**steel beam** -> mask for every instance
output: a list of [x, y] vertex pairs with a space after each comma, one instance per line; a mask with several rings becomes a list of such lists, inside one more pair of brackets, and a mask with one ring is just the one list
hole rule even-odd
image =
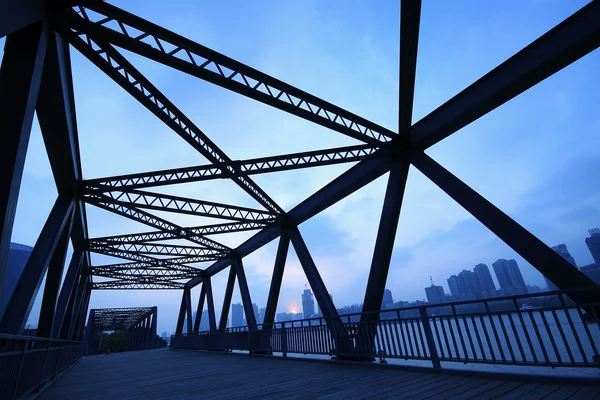
[[414, 148], [426, 149], [525, 91], [589, 53], [600, 46], [600, 2], [592, 1], [568, 18], [536, 40], [418, 122], [411, 128], [411, 141]]
[[[541, 273], [562, 290], [582, 289], [596, 286], [596, 284], [577, 268], [573, 266], [536, 237], [440, 165], [424, 153], [415, 153], [410, 157], [413, 165], [509, 246]], [[592, 292], [574, 292], [570, 297], [578, 303], [593, 303], [599, 301]]]
[[[235, 222], [228, 223], [209, 225], [194, 227], [182, 228], [186, 236], [199, 236], [215, 234], [220, 234], [237, 232], [253, 230], [257, 230], [266, 227], [269, 223], [259, 222]], [[156, 241], [175, 239], [180, 238], [173, 232], [168, 232], [155, 231], [134, 234], [118, 235], [88, 239], [90, 244], [112, 244], [116, 243], [139, 244]]]
[[98, 201], [105, 203], [117, 204], [129, 207], [134, 206], [138, 208], [172, 212], [213, 218], [226, 219], [245, 222], [250, 221], [263, 221], [270, 222], [274, 221], [274, 215], [269, 212], [250, 208], [186, 198], [159, 193], [148, 192], [134, 189], [125, 191], [115, 190], [101, 194], [97, 192], [87, 193], [83, 199], [87, 202], [94, 203]]
[[182, 298], [179, 312], [178, 317], [175, 334], [180, 336], [183, 332], [184, 322], [186, 314], [186, 308], [187, 304], [186, 300], [186, 289], [184, 289], [182, 293]]
[[185, 288], [184, 291], [185, 300], [186, 314], [186, 324], [187, 332], [188, 334], [192, 333], [192, 328], [193, 324], [192, 317], [191, 294], [191, 289], [189, 288]]
[[118, 251], [131, 252], [141, 254], [162, 255], [197, 256], [211, 256], [218, 257], [226, 255], [222, 251], [202, 247], [177, 245], [167, 244], [128, 244], [112, 243], [107, 246], [103, 244], [98, 246], [91, 243], [90, 251], [94, 251], [95, 248], [103, 249], [107, 247]]
[[335, 307], [328, 291], [322, 279], [306, 245], [297, 227], [292, 227], [286, 231], [290, 238], [302, 267], [317, 301], [323, 316], [329, 320], [339, 317], [338, 313]]
[[[48, 41], [46, 30], [42, 23], [38, 22], [9, 35], [6, 40], [0, 72], [0, 121], [2, 121], [2, 144], [0, 148], [0, 297], [4, 284], [4, 276], [23, 170], [38, 93]], [[0, 5], [0, 11], [5, 10], [7, 14], [0, 13], [0, 36], [12, 32], [14, 28], [22, 25], [23, 21], [19, 22], [19, 15], [24, 16], [19, 10], [25, 12], [24, 5], [17, 6], [17, 1]], [[16, 19], [11, 21], [14, 14]]]
[[40, 88], [36, 106], [36, 112], [56, 185], [59, 194], [69, 197], [74, 197], [77, 193], [81, 179], [81, 172], [80, 157], [78, 149], [78, 139], [72, 83], [69, 47], [60, 36], [53, 32], [49, 36], [48, 44]]
[[[232, 160], [220, 149], [172, 103], [116, 50], [106, 42], [97, 40], [87, 35], [87, 42], [66, 29], [63, 33], [69, 37], [71, 44], [127, 91], [186, 141], [215, 165], [223, 166], [223, 172], [229, 174], [233, 181], [269, 211], [275, 214], [284, 212], [261, 188], [248, 177], [235, 175], [235, 170], [231, 164]], [[94, 45], [102, 49], [96, 52]]]
[[185, 288], [185, 284], [173, 281], [145, 280], [142, 278], [135, 279], [135, 278], [128, 279], [119, 279], [111, 281], [93, 282], [93, 290], [144, 290], [153, 289], [162, 290], [173, 289], [177, 290]]
[[194, 243], [200, 244], [210, 248], [222, 250], [231, 250], [231, 249], [215, 241], [199, 235], [190, 236], [182, 227], [165, 220], [139, 209], [109, 202], [102, 202], [96, 201], [90, 204], [106, 210], [126, 217], [133, 220], [147, 225], [173, 234], [178, 238], [185, 239]]
[[[378, 156], [384, 156], [384, 152], [377, 152], [378, 148], [370, 145], [358, 145], [330, 149], [264, 157], [239, 161], [231, 161], [238, 175], [247, 175], [269, 173], [297, 169], [360, 161]], [[124, 190], [185, 183], [227, 178], [228, 174], [223, 173], [222, 167], [211, 165], [202, 165], [202, 166], [179, 168], [133, 174], [86, 180], [84, 184], [88, 192], [99, 191]]]
[[268, 296], [263, 323], [263, 329], [271, 329], [275, 319], [276, 312], [283, 276], [290, 240], [288, 235], [284, 232], [280, 237], [274, 265], [273, 273]]
[[84, 295], [84, 300], [80, 309], [80, 312], [78, 320], [75, 326], [74, 335], [71, 340], [80, 341], [82, 337], [86, 318], [88, 313], [89, 305], [91, 299], [92, 285], [92, 281], [88, 276], [88, 279]]
[[[290, 224], [300, 224], [357, 190], [371, 182], [388, 171], [393, 164], [392, 159], [387, 157], [362, 161], [335, 179], [287, 213], [287, 217]], [[281, 230], [279, 226], [272, 226], [264, 229], [243, 243], [234, 250], [239, 257], [244, 257], [280, 236]], [[213, 275], [226, 268], [229, 264], [229, 260], [220, 260], [206, 269], [207, 275]], [[201, 279], [194, 278], [186, 284], [191, 287], [200, 283]]]
[[416, 71], [418, 43], [420, 22], [421, 4], [421, 0], [403, 0], [400, 4], [401, 8], [400, 17], [400, 24], [399, 89], [399, 135], [403, 146], [408, 145], [413, 111], [415, 79]]
[[[379, 311], [381, 307], [390, 264], [403, 197], [409, 169], [409, 161], [401, 158], [391, 170], [389, 175], [387, 187], [381, 214], [377, 237], [375, 244], [369, 276], [362, 309], [363, 313]], [[376, 314], [363, 314], [361, 319], [364, 321], [377, 321], [380, 315]]]
[[41, 232], [7, 306], [0, 322], [0, 332], [16, 334], [20, 333], [24, 327], [42, 280], [59, 244], [62, 235], [67, 226], [74, 207], [74, 202], [59, 195]]
[[203, 282], [203, 286], [205, 286], [208, 311], [209, 323], [209, 327], [210, 331], [214, 331], [217, 329], [216, 324], [215, 311], [211, 279], [210, 277], [206, 277]]
[[[69, 24], [76, 30], [97, 35], [113, 44], [241, 94], [367, 143], [379, 143], [388, 141], [396, 135], [389, 130], [261, 72], [205, 47], [107, 3], [98, 3], [88, 5], [94, 11], [108, 17], [91, 21], [84, 8], [80, 8], [83, 18], [74, 13], [69, 15]], [[102, 25], [115, 19], [122, 29], [114, 30]], [[127, 33], [127, 28], [134, 28], [145, 33], [134, 38]], [[175, 47], [173, 51], [165, 51], [164, 46]], [[152, 39], [141, 42], [144, 38]]]
[[37, 335], [41, 337], [52, 337], [53, 325], [56, 310], [59, 291], [61, 284], [68, 246], [71, 233], [73, 209], [68, 216], [67, 225], [61, 234], [57, 243], [56, 248], [49, 263], [45, 279], [45, 284], [40, 313], [38, 321]]
[[41, 20], [44, 16], [46, 6], [46, 2], [42, 0], [6, 0], [0, 3], [0, 38], [13, 33]]
[[79, 276], [74, 300], [72, 308], [69, 313], [66, 314], [65, 318], [65, 322], [61, 331], [61, 337], [64, 338], [70, 339], [74, 336], [75, 328], [77, 323], [84, 298], [85, 291], [88, 280], [87, 273], [87, 259], [84, 257], [81, 273]]
[[242, 301], [246, 318], [247, 325], [250, 330], [257, 330], [256, 320], [249, 290], [245, 273], [242, 262], [241, 258], [237, 258], [233, 260], [233, 264], [232, 266], [235, 270], [235, 274], [237, 275], [239, 288]]
[[224, 297], [223, 305], [220, 317], [219, 330], [223, 331], [227, 328], [227, 324], [229, 312], [231, 305], [232, 296], [236, 278], [236, 270], [233, 264], [230, 268]]
[[82, 272], [82, 267], [84, 260], [84, 252], [80, 250], [75, 249], [66, 275], [62, 285], [56, 310], [52, 333], [52, 337], [57, 338], [68, 338], [68, 330], [70, 323], [76, 298], [78, 285], [77, 285], [79, 277]]
[[194, 323], [193, 332], [195, 333], [199, 332], [202, 315], [204, 308], [204, 304], [206, 297], [206, 288], [204, 284], [203, 283], [200, 293], [197, 307], [196, 316]]

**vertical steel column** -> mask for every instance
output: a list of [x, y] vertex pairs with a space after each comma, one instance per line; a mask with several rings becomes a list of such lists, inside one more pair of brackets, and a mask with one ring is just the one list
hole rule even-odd
[[[71, 339], [74, 337], [77, 324], [79, 323], [80, 312], [83, 305], [85, 293], [87, 286], [87, 269], [87, 260], [84, 254], [84, 258], [78, 284], [77, 283], [77, 287], [69, 323], [68, 322], [68, 326], [65, 319], [65, 321], [62, 334], [64, 338]], [[69, 315], [67, 312], [67, 316]]]
[[212, 288], [211, 279], [210, 277], [205, 277], [203, 286], [206, 286], [206, 294], [208, 310], [209, 323], [209, 327], [210, 331], [216, 331], [216, 321], [214, 304]]
[[12, 295], [0, 322], [0, 332], [18, 334], [24, 327], [42, 280], [57, 247], [63, 232], [67, 227], [74, 204], [72, 200], [59, 196], [43, 228]]
[[4, 54], [0, 70], [0, 121], [2, 121], [2, 146], [0, 146], [0, 296], [4, 282], [4, 277], [12, 231], [24, 165], [43, 68], [47, 45], [47, 34], [42, 22], [37, 22], [9, 35], [6, 40], [4, 48]]
[[187, 332], [188, 334], [192, 333], [192, 328], [193, 324], [192, 317], [191, 296], [191, 289], [189, 288], [184, 288], [184, 293], [186, 305], [185, 304], [186, 310], [186, 326]]
[[95, 314], [91, 312], [88, 322], [86, 330], [85, 343], [85, 354], [91, 354], [90, 349], [92, 349], [96, 346], [93, 346], [94, 342], [93, 337], [94, 339], [95, 333], [94, 329], [95, 321]]
[[145, 317], [143, 327], [143, 348], [145, 349], [149, 349], [151, 344], [150, 329], [151, 323], [150, 319], [151, 315], [150, 313], [149, 315]]
[[283, 232], [280, 238], [276, 255], [272, 278], [266, 306], [265, 313], [263, 320], [263, 329], [272, 329], [272, 325], [274, 321], [284, 270], [289, 247], [290, 239], [286, 232]]
[[80, 340], [83, 333], [84, 323], [86, 317], [88, 313], [88, 310], [91, 297], [92, 285], [91, 277], [87, 275], [87, 281], [85, 290], [84, 295], [84, 300], [81, 307], [80, 312], [80, 316], [77, 323], [75, 327], [73, 340]]
[[58, 297], [59, 290], [61, 283], [71, 232], [73, 211], [72, 209], [67, 223], [67, 227], [62, 232], [53, 255], [51, 259], [47, 270], [41, 308], [38, 323], [37, 335], [41, 337], [51, 337]]
[[186, 309], [185, 311], [186, 303], [186, 293], [185, 288], [182, 294], [182, 295], [182, 297], [178, 319], [176, 327], [176, 335], [180, 335], [183, 333], [183, 329], [185, 316]]
[[[573, 266], [536, 237], [436, 162], [423, 152], [416, 152], [411, 155], [411, 161], [420, 171], [508, 245], [557, 286], [562, 290], [587, 288], [596, 286], [594, 282], [577, 268]], [[598, 302], [597, 293], [589, 292], [575, 292], [569, 295], [577, 304]]]
[[[407, 161], [399, 159], [390, 172], [375, 245], [373, 255], [368, 281], [363, 304], [363, 313], [379, 311], [381, 307], [391, 258], [400, 214], [404, 191], [408, 175], [409, 165]], [[378, 320], [379, 314], [363, 314], [361, 319], [364, 321], [374, 321]]]
[[[84, 254], [82, 250], [75, 249], [73, 254], [64, 280], [60, 292], [56, 308], [52, 329], [51, 336], [56, 338], [60, 337], [61, 332], [66, 312], [70, 313], [72, 309], [76, 290], [76, 282], [82, 266]], [[70, 304], [71, 309], [68, 308]]]
[[152, 309], [152, 321], [151, 330], [152, 348], [157, 348], [158, 346], [158, 341], [157, 320], [157, 308], [155, 305]]
[[239, 287], [247, 323], [249, 330], [257, 330], [256, 319], [252, 303], [242, 262], [241, 258], [236, 258], [233, 262], [233, 266], [235, 270], [238, 280]]
[[224, 297], [223, 306], [220, 318], [219, 326], [219, 330], [225, 330], [227, 327], [227, 323], [232, 297], [236, 276], [236, 269], [232, 264], [230, 267], [226, 289]]
[[194, 323], [193, 332], [195, 333], [199, 332], [202, 315], [204, 307], [204, 303], [206, 298], [206, 291], [205, 284], [202, 284], [196, 313], [196, 317]]

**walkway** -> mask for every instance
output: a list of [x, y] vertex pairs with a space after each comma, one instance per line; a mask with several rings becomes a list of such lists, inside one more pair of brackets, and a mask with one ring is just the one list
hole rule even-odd
[[183, 351], [171, 351], [164, 349], [85, 357], [41, 395], [40, 399], [98, 399], [113, 398], [118, 399], [218, 399], [265, 398], [276, 399], [351, 399], [374, 398], [421, 399], [510, 399], [524, 397], [529, 400], [540, 399], [600, 399], [600, 380], [596, 386], [496, 379], [463, 375], [417, 371], [360, 364], [294, 360], [237, 354], [225, 354]]

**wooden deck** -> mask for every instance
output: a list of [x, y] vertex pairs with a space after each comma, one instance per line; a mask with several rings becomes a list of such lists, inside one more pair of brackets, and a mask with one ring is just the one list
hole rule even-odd
[[378, 367], [364, 364], [298, 360], [244, 355], [181, 351], [171, 351], [164, 349], [85, 357], [40, 395], [41, 399], [245, 399], [253, 398], [286, 399], [352, 399], [375, 398], [416, 399], [555, 399], [600, 399], [600, 386], [562, 383], [553, 383], [461, 375]]

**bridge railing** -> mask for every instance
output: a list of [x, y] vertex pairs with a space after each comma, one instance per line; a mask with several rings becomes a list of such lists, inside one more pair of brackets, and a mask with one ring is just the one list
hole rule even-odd
[[[254, 331], [246, 327], [229, 328], [222, 331], [204, 332], [172, 336], [171, 347], [175, 349], [228, 350], [246, 350], [251, 352], [282, 353], [285, 357], [289, 353], [334, 355], [340, 358], [392, 358], [408, 360], [428, 360], [438, 369], [443, 362], [478, 363], [535, 366], [568, 367], [600, 367], [600, 301], [576, 305], [569, 297], [570, 292], [541, 293], [381, 310], [375, 314], [357, 313], [342, 315], [337, 319], [315, 318], [274, 323], [269, 329], [261, 324]], [[600, 289], [587, 290], [590, 299], [600, 299]]]
[[84, 346], [82, 342], [26, 336], [0, 334], [0, 399], [8, 399], [19, 398], [38, 390], [72, 364], [83, 356]]

